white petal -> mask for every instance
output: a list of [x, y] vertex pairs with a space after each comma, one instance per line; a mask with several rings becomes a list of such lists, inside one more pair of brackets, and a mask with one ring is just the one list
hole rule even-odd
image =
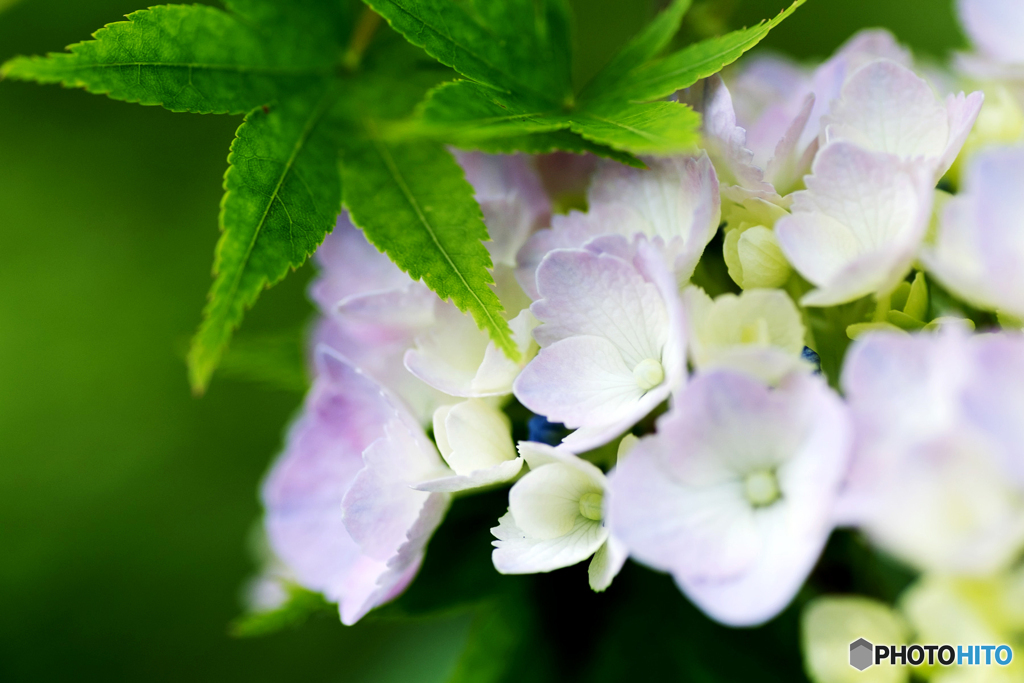
[[823, 119], [825, 126], [825, 143], [843, 138], [869, 149], [908, 158], [936, 159], [943, 154], [950, 134], [949, 123], [945, 108], [938, 101], [930, 86], [911, 70], [892, 62], [878, 60], [860, 69], [844, 85], [840, 99], [833, 104], [831, 114]]
[[564, 535], [571, 530], [580, 514], [580, 500], [587, 493], [603, 494], [603, 490], [580, 470], [562, 463], [554, 463], [531, 471], [512, 487], [509, 497], [509, 510], [519, 528], [530, 538], [548, 540]]
[[549, 540], [540, 540], [529, 538], [517, 527], [511, 514], [506, 514], [499, 521], [499, 526], [491, 530], [498, 540], [494, 541], [495, 549], [492, 554], [493, 565], [501, 574], [521, 574], [546, 572], [576, 564], [588, 558], [598, 550], [608, 537], [608, 530], [598, 522], [590, 520], [580, 515], [571, 530], [565, 535]]
[[[580, 336], [562, 340], [541, 351], [515, 382], [514, 391], [517, 399], [534, 412], [579, 431], [564, 441], [576, 451], [585, 450], [610, 440], [641, 419], [669, 395], [671, 388], [666, 384], [646, 392], [641, 389], [631, 371], [623, 362], [618, 349], [610, 342], [599, 337]], [[577, 435], [584, 427], [588, 428], [583, 434]]]
[[437, 323], [426, 333], [417, 337], [415, 347], [407, 351], [404, 358], [405, 366], [413, 375], [440, 391], [453, 396], [474, 396], [472, 383], [484, 359], [489, 341], [488, 335], [477, 327], [471, 316], [464, 314], [451, 304], [443, 304], [439, 306]]
[[559, 463], [580, 471], [584, 475], [589, 478], [596, 490], [602, 489], [605, 485], [605, 475], [598, 467], [574, 454], [564, 447], [553, 447], [547, 444], [537, 442], [521, 441], [517, 447], [521, 456], [525, 459], [532, 471], [549, 464]]
[[606, 541], [595, 553], [588, 569], [589, 582], [593, 591], [602, 592], [610, 586], [613, 579], [618, 574], [628, 557], [628, 551], [624, 544], [610, 535]]
[[638, 363], [647, 358], [659, 359], [668, 333], [668, 314], [658, 288], [642, 276], [631, 263], [618, 257], [581, 250], [561, 250], [549, 253], [538, 270], [538, 286], [543, 299], [532, 306], [533, 314], [543, 323], [534, 333], [541, 346], [546, 347], [560, 340], [579, 335], [590, 335], [607, 339], [618, 349], [630, 371]]
[[782, 249], [794, 268], [822, 290], [804, 299], [806, 305], [829, 305], [843, 303], [873, 292], [885, 293], [896, 285], [909, 269], [930, 217], [933, 196], [931, 172], [918, 164], [903, 161], [892, 155], [864, 150], [847, 142], [830, 143], [819, 154], [814, 165], [814, 174], [807, 178], [808, 189], [794, 194], [793, 214], [778, 221], [775, 230]]
[[422, 491], [452, 493], [487, 487], [511, 481], [520, 473], [524, 461], [520, 458], [515, 458], [484, 469], [476, 470], [467, 475], [450, 476], [427, 480], [414, 485], [413, 488]]
[[511, 425], [506, 415], [481, 399], [471, 399], [450, 408], [444, 415], [444, 437], [450, 450], [444, 457], [449, 466], [459, 475], [467, 475], [478, 470], [483, 470], [516, 458], [517, 454], [511, 438]]

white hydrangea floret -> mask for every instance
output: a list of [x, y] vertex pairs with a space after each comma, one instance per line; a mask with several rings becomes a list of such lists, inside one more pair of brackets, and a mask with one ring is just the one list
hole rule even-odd
[[540, 298], [531, 308], [542, 324], [534, 331], [541, 350], [514, 382], [514, 393], [518, 400], [533, 412], [574, 430], [562, 443], [577, 453], [608, 443], [643, 418], [685, 380], [685, 329], [676, 283], [659, 249], [641, 236], [633, 244], [617, 235], [591, 241], [587, 249], [559, 249], [548, 254], [537, 271]]
[[546, 572], [573, 565], [593, 556], [590, 568], [590, 585], [596, 591], [606, 590], [626, 559], [625, 549], [610, 534], [604, 523], [605, 476], [599, 468], [563, 449], [533, 442], [521, 442], [518, 449], [531, 470], [512, 487], [509, 496], [509, 511], [492, 531], [496, 539], [492, 559], [497, 570], [504, 574], [521, 574]]
[[697, 376], [676, 398], [672, 410], [658, 421], [656, 434], [643, 438], [609, 476], [608, 513], [612, 533], [628, 547], [631, 557], [656, 569], [670, 572], [683, 592], [711, 617], [730, 626], [754, 625], [772, 618], [789, 603], [814, 565], [832, 529], [832, 511], [845, 470], [852, 435], [844, 405], [819, 378], [800, 373], [791, 375], [774, 389], [746, 375], [722, 370]]
[[1024, 317], [1024, 192], [1024, 147], [989, 150], [978, 154], [969, 166], [961, 192], [949, 200], [941, 213], [935, 244], [925, 249], [922, 258], [930, 272], [959, 297], [982, 309], [998, 309], [1018, 317]]
[[867, 149], [891, 154], [931, 167], [934, 181], [938, 181], [949, 169], [966, 140], [980, 111], [984, 98], [982, 93], [949, 95], [945, 102], [938, 100], [930, 85], [908, 68], [887, 60], [879, 60], [862, 67], [844, 85], [839, 99], [833, 103], [830, 113], [823, 118], [822, 146], [836, 140], [847, 140]]
[[454, 472], [454, 476], [443, 477], [420, 483], [415, 488], [425, 491], [453, 492], [493, 485], [515, 479], [524, 461], [517, 454], [511, 435], [511, 423], [504, 413], [481, 399], [470, 399], [459, 404], [440, 406], [433, 415], [434, 437], [443, 459]]
[[554, 249], [584, 247], [589, 241], [603, 236], [620, 235], [628, 239], [645, 236], [662, 250], [679, 282], [686, 282], [691, 276], [708, 243], [714, 236], [719, 226], [721, 214], [718, 178], [714, 167], [706, 154], [696, 157], [654, 158], [644, 159], [650, 168], [638, 169], [611, 162], [601, 163], [589, 189], [587, 213], [576, 211], [553, 217], [551, 228], [535, 233], [519, 252], [517, 278], [534, 300], [538, 299], [536, 271], [543, 258]]
[[756, 289], [747, 290], [739, 295], [725, 294], [713, 300], [699, 287], [689, 287], [683, 294], [687, 315], [690, 358], [698, 370], [704, 371], [720, 368], [740, 370], [773, 384], [792, 371], [812, 369], [801, 357], [804, 346], [805, 329], [798, 309], [788, 295], [780, 290]]
[[502, 396], [511, 393], [514, 380], [536, 351], [531, 332], [538, 322], [528, 309], [523, 309], [509, 323], [513, 339], [520, 354], [519, 361], [513, 361], [490, 339], [486, 331], [481, 330], [470, 315], [460, 312], [452, 303], [439, 304], [436, 323], [415, 339], [415, 346], [407, 350], [404, 356], [405, 367], [415, 376], [430, 386], [451, 396], [466, 397]]
[[1019, 378], [1024, 370], [1024, 338], [1003, 334], [971, 335], [951, 324], [938, 333], [912, 335], [874, 331], [858, 338], [845, 359], [841, 383], [853, 416], [858, 438], [837, 516], [845, 523], [859, 526], [873, 542], [909, 565], [928, 571], [986, 576], [1010, 564], [1024, 547], [1024, 473], [1019, 456], [1023, 430], [1020, 417], [1024, 394]]
[[870, 294], [886, 295], [894, 290], [910, 269], [931, 217], [934, 181], [930, 167], [885, 152], [869, 151], [849, 142], [839, 141], [828, 145], [818, 155], [813, 166], [813, 174], [806, 179], [807, 190], [795, 193], [792, 214], [779, 220], [774, 228], [782, 250], [793, 267], [817, 288], [803, 297], [801, 303], [808, 306], [831, 306], [853, 301]]
[[889, 606], [876, 600], [854, 595], [833, 596], [829, 595], [814, 599], [804, 610], [801, 621], [801, 643], [806, 670], [813, 683], [903, 683], [909, 679], [909, 667], [886, 666], [874, 667], [861, 671], [849, 666], [850, 644], [862, 638], [872, 643], [899, 645], [908, 643], [909, 630], [901, 615]]

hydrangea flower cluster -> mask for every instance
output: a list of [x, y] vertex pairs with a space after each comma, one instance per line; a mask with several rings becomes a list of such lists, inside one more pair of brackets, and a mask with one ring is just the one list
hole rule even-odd
[[[680, 590], [713, 619], [729, 625], [759, 625], [782, 611], [802, 587], [836, 525], [857, 528], [876, 546], [926, 575], [905, 609], [926, 628], [941, 624], [926, 615], [966, 581], [1021, 583], [1004, 577], [1024, 548], [1024, 147], [1011, 145], [1024, 129], [1024, 14], [1016, 0], [962, 0], [960, 12], [977, 48], [948, 73], [917, 68], [910, 53], [885, 31], [861, 32], [814, 69], [771, 56], [754, 57], [675, 96], [703, 114], [703, 145], [690, 156], [644, 159], [645, 169], [592, 158], [500, 156], [458, 152], [490, 230], [495, 285], [521, 353], [511, 361], [463, 314], [408, 277], [369, 244], [344, 215], [317, 255], [321, 272], [310, 293], [321, 311], [311, 346], [314, 385], [262, 490], [270, 546], [292, 580], [338, 603], [346, 625], [397, 595], [412, 581], [453, 495], [508, 486], [508, 512], [494, 522], [493, 567], [504, 574], [548, 572], [589, 560], [591, 588], [605, 591], [627, 559], [671, 574]], [[513, 401], [562, 430], [532, 430], [535, 440], [515, 443], [506, 407]], [[811, 610], [808, 623], [827, 622], [849, 604]], [[896, 629], [888, 612], [872, 605], [865, 619]], [[830, 630], [811, 626], [811, 639]]]

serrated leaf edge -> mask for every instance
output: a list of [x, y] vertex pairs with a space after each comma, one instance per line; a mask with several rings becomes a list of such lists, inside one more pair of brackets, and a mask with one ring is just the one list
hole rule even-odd
[[[293, 168], [296, 160], [311, 135], [327, 113], [338, 93], [337, 87], [331, 87], [323, 96], [304, 127], [281, 174], [247, 248], [227, 298], [233, 300], [236, 296], [242, 276], [268, 217], [270, 210], [279, 198], [280, 190]], [[216, 286], [216, 279], [208, 302], [204, 310], [202, 324], [193, 339], [188, 356], [189, 375], [193, 393], [203, 394], [215, 369], [227, 346], [226, 342], [213, 351], [212, 361], [208, 358], [204, 364], [199, 340], [212, 322], [210, 315], [213, 307], [213, 290]], [[222, 233], [217, 245], [213, 275], [217, 278], [221, 273], [222, 250], [229, 237], [229, 228], [225, 225], [226, 205], [232, 193], [228, 188], [228, 179], [234, 168], [234, 159], [236, 138], [232, 143], [228, 159], [229, 166], [224, 176], [225, 193], [221, 200], [219, 220]], [[227, 322], [229, 338], [241, 321]], [[264, 289], [271, 286], [281, 279], [265, 282]], [[260, 111], [259, 106], [249, 114]], [[244, 305], [243, 310], [250, 309], [250, 305]]]

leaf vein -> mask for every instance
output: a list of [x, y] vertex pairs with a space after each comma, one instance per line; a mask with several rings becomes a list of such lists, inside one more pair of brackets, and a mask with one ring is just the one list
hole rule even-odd
[[412, 208], [438, 250], [458, 277], [466, 291], [470, 293], [477, 303], [494, 329], [501, 329], [501, 325], [496, 321], [491, 312], [465, 278], [461, 270], [453, 261], [447, 251], [441, 244], [433, 227], [427, 218], [415, 197], [410, 190], [388, 149], [381, 141], [375, 126], [372, 121], [367, 120], [365, 124], [370, 134], [371, 141], [406, 200]]

